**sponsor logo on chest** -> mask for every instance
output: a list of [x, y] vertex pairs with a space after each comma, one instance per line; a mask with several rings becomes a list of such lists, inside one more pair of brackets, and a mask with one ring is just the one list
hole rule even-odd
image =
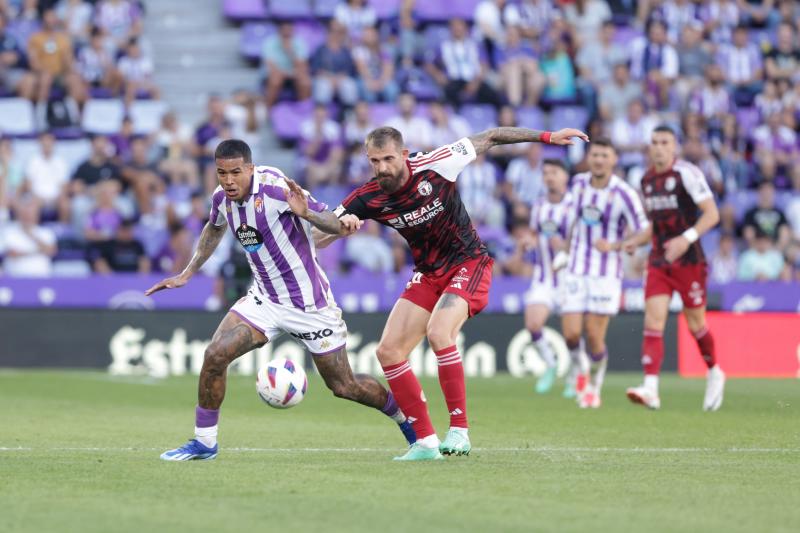
[[235, 231], [236, 236], [240, 243], [246, 251], [251, 253], [256, 252], [263, 246], [263, 238], [261, 234], [257, 229], [250, 226], [243, 222]]
[[417, 226], [431, 220], [444, 211], [444, 206], [440, 198], [436, 198], [431, 202], [420, 208], [403, 214], [397, 217], [387, 220], [388, 224], [397, 229]]
[[647, 196], [645, 199], [645, 206], [648, 212], [649, 211], [674, 210], [679, 208], [678, 198], [676, 194], [664, 194], [660, 195]]

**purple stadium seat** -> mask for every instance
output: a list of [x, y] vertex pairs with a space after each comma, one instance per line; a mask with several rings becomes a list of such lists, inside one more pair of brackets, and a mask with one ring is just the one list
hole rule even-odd
[[450, 37], [450, 32], [447, 26], [442, 24], [431, 24], [426, 27], [423, 33], [424, 48], [426, 56], [430, 55], [432, 57], [438, 54], [441, 43]]
[[586, 127], [588, 120], [588, 112], [584, 107], [578, 106], [562, 106], [553, 108], [550, 114], [550, 123], [549, 127], [553, 132], [568, 127], [582, 129]]
[[497, 125], [497, 113], [493, 106], [485, 104], [468, 104], [463, 106], [458, 114], [464, 118], [469, 124], [473, 132], [478, 132]]
[[[401, 1], [399, 0], [369, 0], [369, 4], [373, 7], [379, 19], [388, 19], [398, 17]], [[317, 0], [318, 3], [321, 0]]]
[[270, 16], [277, 19], [288, 19], [292, 20], [313, 18], [314, 14], [310, 0], [271, 0], [269, 5]]
[[757, 191], [749, 190], [740, 190], [728, 196], [726, 203], [731, 205], [734, 210], [734, 215], [737, 222], [741, 222], [746, 212], [752, 207], [756, 205], [757, 199]]
[[223, 0], [223, 13], [226, 18], [236, 21], [257, 20], [265, 19], [268, 14], [265, 0]]
[[263, 41], [269, 36], [275, 33], [275, 27], [271, 24], [265, 23], [250, 22], [243, 24], [240, 34], [240, 45], [239, 49], [242, 56], [251, 61], [260, 61], [262, 52]]
[[417, 3], [414, 8], [414, 13], [417, 19], [424, 22], [441, 21], [446, 21], [456, 18], [461, 18], [472, 22], [475, 9], [480, 0], [459, 0], [455, 1], [445, 0], [425, 0]]
[[325, 42], [327, 31], [324, 25], [316, 21], [305, 21], [301, 22], [297, 22], [294, 26], [296, 35], [307, 44], [309, 54], [313, 54], [315, 50]]
[[542, 149], [542, 159], [559, 159], [567, 162], [567, 151], [566, 147], [561, 146], [549, 145], [544, 145]]
[[520, 127], [543, 130], [546, 126], [546, 118], [547, 118], [540, 108], [536, 107], [523, 107], [516, 110], [517, 120]]
[[371, 105], [370, 106], [370, 120], [377, 126], [384, 125], [388, 120], [390, 118], [396, 115], [398, 111], [395, 105], [391, 103], [376, 103]]
[[339, 0], [316, 0], [314, 4], [314, 8], [313, 12], [316, 17], [328, 18], [332, 18], [334, 14], [336, 6], [340, 3]]
[[739, 130], [741, 132], [749, 137], [761, 121], [759, 113], [756, 108], [742, 108], [736, 111], [736, 116], [738, 124]]
[[623, 47], [629, 46], [636, 38], [640, 37], [644, 34], [640, 29], [628, 26], [621, 26], [615, 28], [614, 41], [615, 43]]
[[430, 101], [439, 99], [441, 94], [440, 88], [427, 72], [425, 72], [421, 69], [415, 69], [412, 76], [409, 76], [405, 85], [406, 90], [412, 94], [420, 101]]
[[294, 141], [300, 138], [300, 129], [302, 122], [311, 116], [313, 111], [313, 102], [309, 100], [301, 102], [280, 102], [273, 107], [271, 115], [272, 126], [277, 136], [282, 139]]

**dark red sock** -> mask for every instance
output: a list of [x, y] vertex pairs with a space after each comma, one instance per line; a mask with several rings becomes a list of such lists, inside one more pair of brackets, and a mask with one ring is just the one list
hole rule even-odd
[[707, 327], [703, 327], [702, 329], [696, 332], [693, 332], [697, 345], [704, 360], [708, 368], [711, 368], [716, 365], [716, 358], [714, 340], [710, 331]]
[[435, 352], [438, 364], [438, 372], [440, 384], [450, 415], [450, 427], [468, 428], [466, 409], [466, 397], [464, 371], [461, 357], [455, 345]]
[[642, 353], [642, 361], [645, 375], [659, 375], [664, 355], [663, 332], [649, 329], [645, 329], [643, 334]]
[[383, 370], [393, 395], [398, 405], [407, 418], [411, 422], [418, 439], [422, 439], [435, 433], [430, 419], [424, 394], [419, 382], [410, 366], [408, 360], [404, 362], [392, 365], [384, 366]]

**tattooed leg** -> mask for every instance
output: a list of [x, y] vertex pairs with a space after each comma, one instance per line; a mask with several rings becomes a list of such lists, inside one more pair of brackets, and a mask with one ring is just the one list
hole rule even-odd
[[230, 363], [242, 355], [265, 344], [268, 340], [264, 335], [242, 320], [235, 313], [228, 313], [219, 326], [205, 352], [205, 356], [199, 380], [198, 395], [198, 405], [202, 408], [215, 410], [219, 408], [225, 396], [227, 369]]
[[374, 377], [364, 374], [353, 375], [347, 356], [346, 350], [343, 346], [340, 350], [326, 355], [313, 357], [314, 362], [326, 384], [336, 397], [347, 399], [377, 409], [383, 409], [387, 403], [387, 390]]

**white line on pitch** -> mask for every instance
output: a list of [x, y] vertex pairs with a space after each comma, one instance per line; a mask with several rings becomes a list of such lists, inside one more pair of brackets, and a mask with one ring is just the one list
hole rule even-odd
[[[628, 453], [651, 454], [694, 453], [800, 453], [800, 448], [726, 448], [676, 447], [672, 448], [636, 447], [629, 448], [619, 447], [553, 447], [546, 446], [538, 447], [473, 448], [475, 452], [528, 453]], [[382, 453], [397, 452], [399, 448], [277, 448], [255, 447], [233, 447], [222, 448], [221, 452], [248, 453]], [[166, 448], [124, 447], [0, 447], [0, 452], [141, 452], [162, 451]]]

